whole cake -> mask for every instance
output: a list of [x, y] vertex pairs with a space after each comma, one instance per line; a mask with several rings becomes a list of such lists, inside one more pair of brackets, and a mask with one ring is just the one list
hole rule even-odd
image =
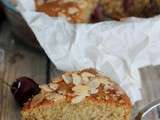
[[36, 5], [36, 9], [37, 11], [44, 12], [50, 16], [57, 16], [66, 17], [68, 21], [75, 23], [83, 23], [96, 22], [105, 20], [109, 18], [119, 20], [125, 17], [133, 16], [140, 17], [150, 17], [156, 15], [160, 13], [160, 0], [35, 0]]
[[123, 90], [114, 82], [108, 77], [107, 77], [93, 69], [86, 69], [81, 71], [75, 72], [67, 72], [50, 83], [45, 85], [40, 85], [40, 92], [36, 95], [35, 95], [26, 102], [23, 105], [21, 112], [23, 120], [130, 120], [131, 110], [132, 106], [129, 98]]

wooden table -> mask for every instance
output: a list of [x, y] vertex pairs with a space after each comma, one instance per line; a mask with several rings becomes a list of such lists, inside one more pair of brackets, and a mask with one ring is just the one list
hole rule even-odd
[[[10, 84], [18, 77], [25, 76], [31, 77], [39, 83], [46, 83], [47, 81], [52, 79], [61, 73], [57, 71], [53, 65], [49, 64], [49, 63], [46, 56], [33, 51], [22, 45], [17, 43], [14, 38], [10, 30], [10, 27], [8, 23], [4, 22], [0, 28], [0, 48], [4, 49], [5, 53], [5, 57], [4, 59], [0, 64], [0, 80], [4, 80]], [[137, 103], [136, 103], [135, 107], [136, 109], [140, 109], [146, 105], [153, 100], [154, 100], [160, 97], [160, 66], [152, 67], [151, 65], [140, 70], [143, 85], [142, 88], [143, 100]], [[0, 120], [19, 120], [20, 116], [19, 109], [14, 100], [9, 88], [4, 84], [0, 81]], [[150, 120], [159, 120], [160, 110], [156, 109], [150, 116]]]

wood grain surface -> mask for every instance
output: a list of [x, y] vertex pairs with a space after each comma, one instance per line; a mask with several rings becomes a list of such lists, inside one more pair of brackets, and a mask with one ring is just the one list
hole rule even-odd
[[[5, 53], [5, 57], [3, 61], [3, 62], [0, 63], [0, 80], [3, 80], [10, 84], [18, 77], [25, 76], [31, 77], [39, 83], [45, 83], [50, 80], [62, 73], [62, 72], [56, 70], [54, 65], [50, 63], [50, 62], [45, 56], [38, 53], [30, 50], [26, 47], [22, 45], [17, 43], [10, 30], [10, 25], [6, 22], [5, 21], [0, 28], [0, 48], [4, 49]], [[142, 81], [142, 89], [143, 100], [139, 102], [137, 102], [135, 107], [138, 110], [142, 108], [150, 102], [155, 99], [160, 98], [160, 66], [156, 66], [156, 67], [149, 66], [141, 69], [140, 70]], [[0, 120], [20, 120], [20, 113], [19, 109], [14, 100], [9, 88], [4, 84], [0, 81]], [[160, 110], [156, 108], [149, 116], [146, 120], [159, 120], [160, 114]]]

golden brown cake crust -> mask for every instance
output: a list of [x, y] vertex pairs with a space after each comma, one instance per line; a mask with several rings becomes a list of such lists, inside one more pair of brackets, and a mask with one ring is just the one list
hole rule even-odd
[[[92, 22], [92, 19], [93, 15], [97, 18], [98, 16], [102, 16], [104, 18], [98, 18], [98, 21], [105, 20], [109, 18], [120, 20], [124, 18], [132, 16], [139, 17], [151, 17], [155, 15], [159, 14], [160, 8], [160, 0], [35, 0], [36, 2], [36, 10], [39, 11], [44, 12], [50, 16], [59, 16], [67, 18], [68, 21], [75, 23], [85, 23]], [[97, 11], [97, 8], [101, 8], [99, 9]]]
[[54, 105], [57, 101], [62, 100], [66, 101], [72, 104], [76, 104], [85, 100], [88, 101], [94, 102], [98, 104], [108, 104], [118, 106], [124, 106], [128, 108], [129, 109], [131, 109], [131, 102], [129, 98], [126, 94], [117, 84], [113, 82], [110, 78], [98, 73], [95, 69], [86, 69], [81, 71], [75, 72], [67, 72], [65, 73], [61, 76], [47, 85], [41, 85], [41, 93], [35, 96], [26, 103], [25, 103], [23, 108], [22, 111], [29, 111], [36, 107], [41, 106], [47, 106]]
[[64, 17], [69, 21], [75, 23], [88, 23], [90, 21], [90, 17], [96, 6], [98, 2], [98, 0], [36, 0], [36, 10], [44, 12], [50, 16], [57, 16]]

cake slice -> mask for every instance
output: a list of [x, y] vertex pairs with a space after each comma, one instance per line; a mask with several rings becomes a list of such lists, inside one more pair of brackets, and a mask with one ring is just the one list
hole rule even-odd
[[40, 93], [36, 95], [25, 103], [21, 111], [22, 117], [23, 120], [129, 120], [131, 113], [131, 102], [129, 98], [123, 90], [115, 83], [108, 77], [107, 77], [93, 69], [86, 69], [81, 71], [75, 72], [67, 72], [50, 83], [46, 85], [40, 85], [41, 90]]
[[36, 6], [36, 10], [42, 12], [44, 12], [50, 16], [55, 16], [64, 17], [69, 21], [75, 23], [86, 23], [90, 22], [90, 19], [93, 12], [97, 5], [99, 0], [35, 0]]

